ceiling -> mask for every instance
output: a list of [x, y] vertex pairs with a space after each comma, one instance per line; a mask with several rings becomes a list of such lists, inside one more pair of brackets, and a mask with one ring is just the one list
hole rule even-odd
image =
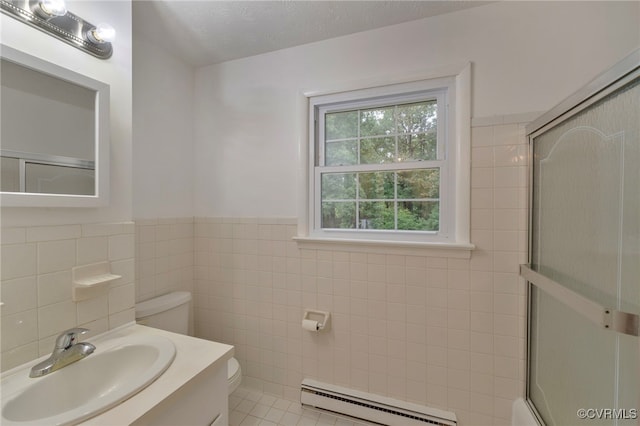
[[208, 65], [377, 28], [483, 5], [489, 1], [405, 1], [401, 0], [383, 1], [311, 1], [307, 0], [253, 1], [238, 0], [234, 1], [147, 0], [133, 0], [133, 23], [134, 33], [150, 40], [157, 40], [168, 49], [187, 63], [196, 66]]

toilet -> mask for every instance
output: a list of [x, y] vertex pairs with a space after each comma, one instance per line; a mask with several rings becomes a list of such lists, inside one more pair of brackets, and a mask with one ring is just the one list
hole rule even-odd
[[[172, 332], [189, 335], [189, 325], [191, 293], [183, 291], [167, 294], [136, 304], [136, 319], [139, 324]], [[227, 368], [228, 376], [228, 391], [230, 395], [240, 384], [241, 380], [241, 370], [240, 365], [234, 357], [228, 360]]]

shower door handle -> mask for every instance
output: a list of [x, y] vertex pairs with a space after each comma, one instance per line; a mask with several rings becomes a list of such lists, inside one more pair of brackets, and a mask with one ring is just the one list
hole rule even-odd
[[636, 314], [620, 311], [612, 308], [604, 307], [582, 295], [573, 291], [565, 286], [556, 282], [532, 269], [527, 263], [520, 266], [520, 275], [533, 285], [539, 288], [583, 316], [605, 329], [612, 330], [625, 334], [636, 336], [640, 336], [640, 316]]

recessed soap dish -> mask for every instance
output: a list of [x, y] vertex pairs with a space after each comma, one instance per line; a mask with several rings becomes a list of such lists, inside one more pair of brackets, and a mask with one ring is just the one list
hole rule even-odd
[[72, 268], [72, 301], [78, 301], [85, 300], [89, 298], [94, 297], [108, 288], [109, 283], [122, 277], [111, 273], [109, 262], [101, 262]]

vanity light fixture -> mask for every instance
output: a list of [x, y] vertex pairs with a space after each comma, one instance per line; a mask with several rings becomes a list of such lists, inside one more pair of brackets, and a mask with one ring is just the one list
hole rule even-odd
[[0, 0], [0, 11], [5, 14], [42, 31], [100, 59], [109, 59], [113, 52], [112, 42], [115, 36], [115, 29], [107, 24], [94, 25], [67, 10], [64, 0]]
[[100, 23], [94, 28], [89, 30], [86, 34], [87, 38], [94, 43], [100, 44], [107, 43], [111, 43], [115, 38], [116, 32], [114, 28], [110, 25], [105, 23]]
[[64, 0], [41, 0], [38, 4], [34, 9], [37, 14], [44, 19], [48, 19], [55, 16], [62, 16], [66, 15], [67, 11], [66, 6]]

